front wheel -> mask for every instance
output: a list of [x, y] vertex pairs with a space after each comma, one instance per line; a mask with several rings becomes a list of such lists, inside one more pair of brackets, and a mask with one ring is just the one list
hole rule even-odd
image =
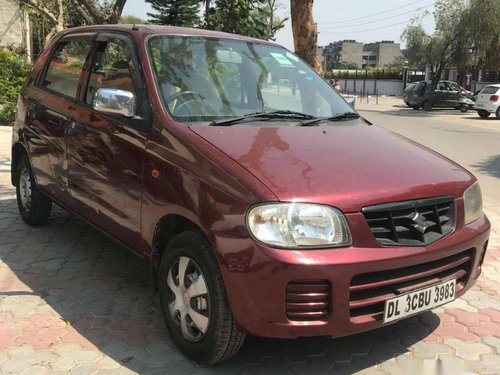
[[37, 226], [47, 222], [51, 212], [52, 206], [52, 201], [40, 191], [36, 185], [34, 177], [27, 155], [23, 155], [18, 162], [16, 172], [16, 192], [18, 208], [21, 217], [26, 224], [33, 226]]
[[461, 104], [459, 108], [462, 113], [466, 113], [468, 111], [469, 107], [469, 106], [465, 104]]
[[488, 111], [480, 110], [479, 109], [478, 114], [481, 118], [487, 118], [491, 115], [490, 114]]
[[182, 352], [191, 359], [200, 364], [214, 364], [229, 358], [238, 352], [244, 342], [245, 334], [239, 331], [234, 321], [219, 267], [210, 243], [198, 231], [189, 231], [180, 234], [170, 241], [160, 264], [159, 283], [160, 299], [163, 313], [167, 328], [173, 341]]

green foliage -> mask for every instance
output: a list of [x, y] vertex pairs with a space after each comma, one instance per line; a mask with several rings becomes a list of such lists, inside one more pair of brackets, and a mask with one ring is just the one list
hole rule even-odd
[[393, 68], [398, 70], [402, 70], [403, 68], [408, 67], [408, 62], [406, 57], [401, 55], [394, 58], [394, 59], [391, 63], [386, 66], [389, 68]]
[[496, 0], [470, 0], [469, 18], [471, 23], [470, 25], [469, 34], [473, 42], [473, 53], [478, 60], [477, 63], [489, 69], [496, 70], [500, 70], [500, 1]]
[[328, 79], [332, 78], [337, 79], [393, 79], [400, 80], [402, 77], [402, 73], [401, 69], [393, 67], [391, 68], [378, 68], [375, 67], [364, 70], [352, 69], [335, 69], [325, 72], [324, 77]]
[[0, 112], [0, 124], [8, 125], [14, 121], [14, 111], [18, 96], [30, 71], [30, 65], [23, 61], [20, 57], [9, 51], [2, 48], [0, 51], [0, 103], [4, 103]]
[[277, 30], [273, 30], [271, 26], [271, 15], [273, 10], [271, 9], [268, 1], [262, 0], [215, 0], [215, 6], [211, 8], [206, 16], [204, 27], [214, 30], [239, 34], [262, 39], [268, 39], [272, 38]]
[[134, 15], [122, 15], [119, 21], [120, 24], [134, 24], [138, 25], [143, 24], [147, 24], [149, 23], [145, 20], [141, 19], [141, 18]]
[[345, 62], [340, 62], [338, 68], [341, 69], [348, 69], [353, 70], [358, 69], [360, 68], [359, 64], [353, 62], [347, 61]]
[[13, 103], [7, 103], [0, 105], [0, 125], [12, 125], [15, 119], [15, 111], [16, 105]]
[[434, 18], [436, 26], [433, 35], [428, 35], [420, 24], [415, 22], [407, 27], [402, 36], [407, 44], [406, 56], [411, 65], [421, 69], [429, 64], [435, 73], [447, 64], [453, 64], [460, 68], [468, 64], [481, 65], [492, 63], [499, 64], [500, 39], [500, 1], [496, 0], [437, 0], [435, 4]]
[[146, 0], [146, 2], [150, 3], [155, 13], [148, 13], [149, 18], [149, 22], [155, 24], [192, 27], [199, 25], [201, 21], [198, 14], [200, 9], [200, 0]]

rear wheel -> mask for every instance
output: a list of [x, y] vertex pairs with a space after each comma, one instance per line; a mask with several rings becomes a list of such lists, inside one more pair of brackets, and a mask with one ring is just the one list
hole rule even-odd
[[497, 107], [496, 114], [496, 118], [499, 119], [500, 119], [500, 106], [498, 109]]
[[23, 155], [18, 162], [16, 173], [16, 192], [18, 208], [21, 217], [26, 224], [33, 226], [41, 225], [47, 222], [52, 208], [52, 201], [40, 191], [36, 185], [34, 177], [27, 155]]
[[461, 104], [459, 108], [462, 113], [466, 113], [467, 112], [469, 108], [468, 105], [464, 104]]
[[159, 283], [160, 299], [164, 317], [170, 336], [179, 349], [191, 359], [200, 364], [213, 364], [227, 359], [237, 353], [244, 342], [245, 334], [239, 331], [234, 321], [218, 264], [210, 244], [198, 231], [188, 231], [176, 236], [169, 244], [161, 261]]
[[490, 115], [490, 113], [486, 111], [482, 110], [480, 110], [479, 109], [478, 114], [481, 118], [488, 118]]

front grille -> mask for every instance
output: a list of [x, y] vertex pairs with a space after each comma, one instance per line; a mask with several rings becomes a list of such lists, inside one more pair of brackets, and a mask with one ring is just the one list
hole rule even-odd
[[295, 321], [311, 321], [326, 320], [329, 312], [330, 302], [331, 284], [326, 280], [317, 280], [313, 281], [303, 281], [291, 282], [287, 285], [286, 294], [286, 314], [289, 319]]
[[390, 270], [361, 274], [352, 278], [350, 286], [350, 312], [351, 320], [358, 323], [381, 320], [383, 316], [385, 301], [396, 296], [453, 279], [457, 279], [456, 289], [458, 293], [465, 285], [471, 272], [473, 260], [473, 249], [441, 259], [426, 263]]
[[377, 205], [373, 206], [364, 207], [362, 211], [373, 235], [381, 245], [392, 246], [402, 245], [409, 246], [418, 246], [427, 245], [438, 240], [448, 234], [453, 230], [455, 218], [454, 201], [454, 197], [440, 197], [434, 198]]

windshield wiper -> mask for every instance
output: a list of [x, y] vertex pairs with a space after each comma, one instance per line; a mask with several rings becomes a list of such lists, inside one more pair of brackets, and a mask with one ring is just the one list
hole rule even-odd
[[287, 110], [277, 110], [275, 111], [267, 112], [265, 111], [247, 114], [242, 116], [232, 118], [217, 120], [212, 121], [208, 126], [228, 126], [238, 122], [254, 118], [260, 117], [268, 119], [279, 118], [302, 119], [311, 120], [311, 121], [317, 117], [299, 112]]
[[317, 124], [324, 121], [336, 121], [346, 119], [356, 119], [360, 117], [360, 115], [354, 112], [343, 112], [345, 113], [338, 114], [334, 116], [328, 117], [313, 118], [313, 119], [306, 121], [302, 121], [297, 125], [300, 126], [308, 126]]

